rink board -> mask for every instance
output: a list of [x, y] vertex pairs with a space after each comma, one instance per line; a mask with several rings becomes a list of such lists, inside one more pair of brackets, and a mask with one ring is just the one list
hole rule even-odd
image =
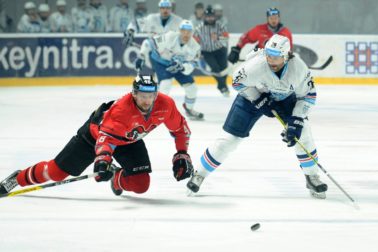
[[[136, 73], [132, 66], [139, 50], [137, 45], [124, 48], [121, 34], [2, 34], [0, 38], [0, 86], [33, 86], [98, 85], [124, 85], [130, 82]], [[333, 58], [332, 62], [322, 70], [311, 70], [318, 84], [378, 84], [378, 36], [370, 35], [302, 35], [294, 35], [294, 53], [302, 58], [310, 68], [322, 66], [329, 58]], [[216, 83], [213, 78], [205, 75], [197, 69], [194, 73], [198, 84]], [[231, 34], [229, 46], [236, 44], [240, 34]], [[247, 53], [253, 49], [253, 45], [247, 45], [241, 52], [242, 60]], [[145, 37], [137, 37], [134, 41], [139, 45]], [[146, 72], [152, 71], [147, 67]], [[232, 74], [232, 66], [229, 70]], [[148, 60], [146, 65], [150, 66]]]

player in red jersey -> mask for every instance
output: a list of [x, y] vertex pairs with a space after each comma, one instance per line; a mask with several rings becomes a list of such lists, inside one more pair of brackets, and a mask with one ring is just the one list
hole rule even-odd
[[239, 55], [242, 48], [248, 43], [257, 43], [256, 48], [264, 48], [266, 43], [274, 34], [278, 34], [284, 36], [288, 38], [290, 42], [290, 48], [293, 48], [292, 35], [291, 31], [280, 22], [280, 11], [276, 8], [269, 8], [266, 13], [267, 17], [267, 23], [261, 24], [254, 27], [245, 33], [240, 37], [239, 41], [235, 47], [231, 47], [231, 51], [228, 57], [229, 61], [234, 64], [239, 60]]
[[[142, 138], [162, 123], [168, 128], [175, 141], [177, 152], [173, 157], [173, 173], [177, 181], [188, 178], [194, 172], [190, 157], [187, 152], [190, 135], [190, 130], [185, 119], [177, 109], [172, 98], [158, 92], [158, 86], [151, 76], [142, 76], [138, 75], [133, 82], [133, 91], [114, 102], [104, 103], [94, 112], [63, 149], [53, 160], [40, 162], [21, 171], [17, 171], [0, 183], [0, 194], [8, 193], [18, 185], [25, 186], [42, 183], [49, 180], [58, 181], [64, 180], [68, 175], [79, 176], [90, 164], [94, 162], [94, 171], [100, 174], [95, 178], [97, 182], [112, 180], [111, 186], [114, 193], [119, 196], [123, 190], [139, 193], [144, 193], [149, 189], [151, 166], [146, 147]], [[121, 168], [111, 170], [113, 157], [120, 164]]]

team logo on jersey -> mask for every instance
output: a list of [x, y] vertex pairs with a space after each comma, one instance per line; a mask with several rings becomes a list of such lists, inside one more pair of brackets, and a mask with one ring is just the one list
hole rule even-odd
[[243, 68], [239, 70], [236, 76], [233, 81], [233, 83], [239, 83], [240, 81], [241, 80], [246, 78], [247, 76], [245, 73], [245, 69]]
[[147, 135], [150, 132], [158, 126], [159, 125], [152, 124], [146, 129], [145, 130], [144, 126], [140, 125], [134, 128], [129, 132], [128, 133], [127, 131], [125, 136], [128, 140], [132, 141], [136, 141], [141, 139]]

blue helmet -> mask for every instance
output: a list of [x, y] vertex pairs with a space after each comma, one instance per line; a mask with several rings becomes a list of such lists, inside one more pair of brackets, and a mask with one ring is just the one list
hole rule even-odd
[[172, 6], [172, 4], [170, 0], [160, 0], [159, 5], [158, 3], [159, 8], [171, 8]]
[[280, 16], [280, 11], [276, 8], [268, 8], [266, 13], [267, 17], [274, 15], [276, 15]]
[[158, 90], [158, 86], [156, 82], [154, 80], [152, 76], [146, 75], [137, 75], [133, 83], [133, 92], [145, 92], [150, 93], [157, 92]]

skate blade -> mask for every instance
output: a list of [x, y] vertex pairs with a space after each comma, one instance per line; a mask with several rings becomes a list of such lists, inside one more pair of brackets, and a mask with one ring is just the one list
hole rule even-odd
[[325, 192], [318, 193], [310, 190], [310, 192], [309, 190], [310, 194], [313, 198], [320, 199], [326, 199], [326, 195]]
[[195, 194], [192, 190], [188, 189], [187, 189], [186, 193], [187, 197], [194, 197], [195, 195]]

